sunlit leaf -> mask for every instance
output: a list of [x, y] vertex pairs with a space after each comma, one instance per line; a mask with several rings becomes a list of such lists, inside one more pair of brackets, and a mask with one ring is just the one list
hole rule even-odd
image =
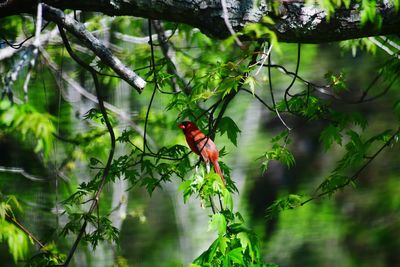
[[243, 249], [239, 247], [232, 250], [227, 254], [228, 258], [233, 262], [242, 266], [244, 266], [245, 263], [244, 262], [242, 250]]
[[224, 235], [226, 232], [227, 223], [225, 218], [222, 213], [217, 213], [213, 215], [209, 223], [209, 230], [216, 230], [220, 236]]

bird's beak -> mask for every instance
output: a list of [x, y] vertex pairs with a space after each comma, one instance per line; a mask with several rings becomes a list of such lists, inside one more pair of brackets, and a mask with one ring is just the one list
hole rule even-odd
[[179, 124], [178, 125], [179, 128], [184, 129], [186, 127], [181, 123]]

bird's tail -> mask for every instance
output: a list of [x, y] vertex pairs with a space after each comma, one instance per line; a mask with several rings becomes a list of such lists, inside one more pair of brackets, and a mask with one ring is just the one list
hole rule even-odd
[[212, 162], [212, 163], [214, 167], [215, 172], [220, 176], [224, 185], [226, 185], [226, 183], [220, 167], [218, 161], [219, 160], [216, 160]]

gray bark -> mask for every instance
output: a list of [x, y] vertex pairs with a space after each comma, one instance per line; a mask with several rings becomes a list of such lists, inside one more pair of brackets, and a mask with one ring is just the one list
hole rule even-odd
[[[270, 27], [278, 36], [279, 40], [285, 42], [317, 43], [351, 39], [368, 36], [394, 34], [400, 34], [400, 17], [389, 1], [382, 1], [377, 7], [377, 13], [383, 17], [383, 26], [379, 29], [370, 25], [361, 28], [360, 6], [354, 5], [347, 9], [341, 8], [336, 11], [335, 15], [328, 20], [326, 12], [316, 6], [305, 6], [303, 1], [295, 1], [281, 0], [278, 15], [273, 11], [270, 3], [274, 1], [258, 0], [226, 0], [229, 21], [235, 32], [240, 31], [247, 23], [258, 22], [265, 15], [272, 17], [276, 24]], [[202, 32], [217, 38], [227, 38], [230, 34], [225, 22], [220, 0], [112, 0], [108, 1], [88, 0], [79, 1], [61, 0], [50, 0], [45, 2], [57, 8], [100, 12], [111, 16], [126, 15], [184, 23], [199, 28]], [[24, 13], [35, 14], [35, 6], [38, 1], [28, 0], [0, 0], [0, 17]]]

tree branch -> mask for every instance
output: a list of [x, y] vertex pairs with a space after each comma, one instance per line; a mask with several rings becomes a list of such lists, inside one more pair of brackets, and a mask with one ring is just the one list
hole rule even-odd
[[400, 132], [400, 128], [398, 128], [394, 134], [372, 155], [368, 159], [348, 180], [342, 184], [338, 185], [330, 190], [326, 191], [323, 192], [309, 198], [301, 203], [300, 202], [300, 206], [302, 206], [309, 202], [320, 198], [326, 195], [332, 194], [334, 192], [345, 187], [359, 178], [360, 174], [367, 168], [378, 155], [396, 139]]
[[44, 244], [23, 225], [17, 221], [14, 217], [6, 213], [5, 216], [8, 221], [12, 223], [18, 228], [26, 234], [30, 238], [42, 249], [45, 247]]
[[101, 59], [103, 63], [107, 65], [111, 68], [124, 80], [129, 84], [135, 88], [140, 94], [147, 83], [145, 81], [129, 68], [122, 63], [117, 57], [115, 57], [107, 47], [84, 27], [84, 25], [80, 23], [71, 17], [65, 15], [60, 9], [54, 8], [48, 5], [43, 4], [44, 17], [48, 20], [52, 21], [66, 29], [80, 40]]
[[[274, 1], [261, 0], [257, 1], [225, 0], [229, 21], [234, 32], [240, 32], [246, 24], [258, 22], [266, 15], [274, 19], [275, 24], [268, 27], [276, 33], [280, 41], [285, 42], [308, 43], [316, 43], [337, 41], [378, 35], [399, 34], [400, 16], [391, 1], [377, 1], [376, 13], [382, 17], [383, 24], [379, 30], [371, 25], [361, 26], [360, 6], [353, 4], [347, 9], [342, 7], [337, 9], [328, 19], [328, 14], [322, 8], [315, 5], [306, 5], [304, 1], [280, 0], [279, 15], [274, 12], [272, 5]], [[175, 0], [171, 1], [161, 0], [144, 1], [140, 0], [121, 0], [105, 1], [89, 0], [81, 1], [59, 0], [47, 0], [48, 4], [61, 9], [66, 9], [101, 12], [107, 15], [113, 16], [126, 15], [184, 23], [200, 29], [204, 33], [221, 39], [229, 37], [231, 33], [226, 25], [224, 12], [221, 1], [187, 0]], [[29, 0], [5, 1], [0, 9], [0, 17], [4, 17], [17, 14], [26, 13], [34, 14], [37, 1]]]
[[22, 168], [16, 167], [12, 167], [0, 166], [0, 172], [16, 173], [17, 174], [21, 175], [26, 178], [32, 181], [38, 182], [42, 182], [47, 180], [46, 179], [38, 177], [27, 172]]

